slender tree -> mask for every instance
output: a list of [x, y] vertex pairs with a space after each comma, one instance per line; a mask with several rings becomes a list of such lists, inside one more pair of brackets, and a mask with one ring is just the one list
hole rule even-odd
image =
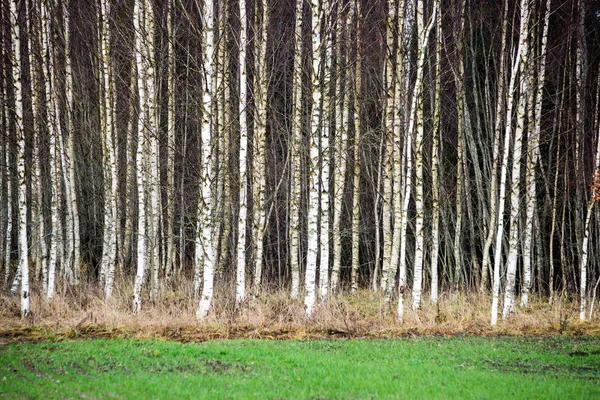
[[10, 14], [12, 57], [12, 83], [15, 102], [15, 111], [14, 115], [15, 121], [17, 148], [17, 175], [18, 183], [17, 187], [18, 197], [17, 201], [19, 221], [18, 240], [19, 262], [17, 274], [20, 278], [21, 298], [21, 313], [22, 317], [27, 317], [30, 313], [29, 264], [29, 252], [27, 232], [27, 188], [25, 170], [25, 139], [23, 127], [23, 95], [21, 83], [22, 78], [21, 59], [21, 50], [20, 46], [21, 34], [18, 21], [17, 4], [17, 0], [10, 1]]
[[203, 85], [201, 135], [202, 157], [202, 166], [200, 187], [201, 193], [198, 209], [198, 230], [196, 244], [196, 252], [199, 248], [202, 253], [203, 267], [203, 288], [197, 314], [197, 318], [204, 319], [208, 315], [214, 291], [215, 251], [215, 230], [212, 223], [213, 208], [212, 199], [213, 195], [211, 181], [213, 177], [211, 151], [213, 140], [211, 129], [213, 127], [210, 112], [213, 105], [215, 88], [213, 79], [215, 58], [215, 37], [214, 33], [215, 27], [214, 9], [212, 1], [205, 1], [201, 12], [204, 17], [202, 34], [204, 75], [202, 83]]
[[303, 124], [302, 123], [302, 79], [303, 74], [302, 57], [302, 50], [303, 42], [302, 37], [303, 11], [304, 0], [296, 0], [294, 42], [293, 106], [293, 121], [291, 143], [289, 147], [291, 172], [290, 181], [290, 234], [290, 260], [292, 287], [291, 288], [291, 297], [294, 299], [298, 297], [300, 288], [300, 228], [301, 206], [301, 191], [302, 171], [301, 167], [302, 139]]
[[[321, 27], [324, 22], [324, 15], [320, 11], [319, 5], [316, 0], [311, 0], [310, 5], [312, 17], [312, 71], [311, 76], [312, 90], [312, 109], [310, 125], [309, 150], [309, 189], [307, 223], [308, 236], [307, 249], [307, 260], [305, 282], [305, 300], [304, 300], [306, 315], [311, 317], [316, 300], [316, 285], [317, 257], [319, 245], [318, 227], [319, 217], [319, 184], [321, 172], [319, 160], [320, 156], [319, 147], [319, 138], [323, 114], [321, 105], [324, 88], [322, 84], [322, 68], [325, 61], [322, 47], [325, 42], [321, 34], [323, 31]], [[321, 9], [327, 9], [323, 6], [323, 2]]]
[[239, 44], [239, 118], [240, 134], [239, 157], [239, 207], [237, 241], [237, 259], [236, 282], [235, 296], [238, 303], [242, 302], [245, 298], [246, 283], [246, 276], [245, 272], [246, 264], [246, 239], [247, 217], [248, 184], [247, 179], [248, 146], [247, 87], [247, 65], [246, 52], [248, 44], [247, 35], [247, 25], [246, 0], [239, 0], [239, 19], [240, 23]]

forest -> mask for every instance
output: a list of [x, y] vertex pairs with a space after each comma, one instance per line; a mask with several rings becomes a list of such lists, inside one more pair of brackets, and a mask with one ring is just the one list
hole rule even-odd
[[183, 286], [201, 321], [215, 313], [215, 296], [220, 296], [234, 308], [243, 308], [251, 298], [277, 292], [299, 305], [309, 319], [332, 297], [378, 293], [400, 323], [410, 311], [467, 293], [477, 294], [492, 326], [537, 302], [574, 304], [580, 321], [599, 318], [594, 306], [600, 278], [600, 161], [600, 0], [0, 0], [0, 256], [2, 296], [20, 299], [20, 314], [24, 319], [38, 312], [35, 306], [77, 291], [93, 291], [107, 303], [118, 294], [133, 315], [174, 296]]

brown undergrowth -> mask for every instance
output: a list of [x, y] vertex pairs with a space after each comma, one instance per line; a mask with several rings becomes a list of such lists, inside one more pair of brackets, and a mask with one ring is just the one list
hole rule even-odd
[[135, 316], [131, 311], [131, 283], [122, 282], [116, 286], [112, 300], [106, 301], [96, 285], [87, 285], [64, 289], [51, 301], [44, 299], [38, 286], [32, 289], [32, 317], [24, 319], [20, 318], [19, 297], [9, 297], [3, 292], [0, 296], [0, 342], [28, 340], [57, 340], [77, 338], [116, 337], [153, 338], [182, 341], [199, 341], [232, 338], [295, 339], [343, 337], [348, 338], [386, 338], [427, 335], [475, 335], [486, 336], [509, 335], [600, 335], [600, 320], [598, 316], [584, 323], [578, 322], [578, 305], [565, 298], [548, 305], [547, 299], [534, 299], [528, 307], [518, 309], [512, 318], [499, 321], [498, 326], [492, 328], [489, 324], [491, 297], [475, 293], [444, 293], [437, 306], [425, 300], [421, 309], [416, 311], [407, 308], [404, 322], [400, 323], [396, 317], [396, 302], [387, 303], [381, 293], [362, 291], [356, 294], [339, 294], [318, 305], [312, 317], [306, 318], [302, 301], [290, 299], [288, 291], [268, 291], [257, 296], [249, 295], [245, 302], [236, 307], [232, 293], [217, 292], [209, 316], [205, 321], [198, 321], [195, 315], [198, 299], [193, 297], [190, 281], [182, 280], [161, 288], [160, 300], [154, 301], [146, 296], [141, 313]]

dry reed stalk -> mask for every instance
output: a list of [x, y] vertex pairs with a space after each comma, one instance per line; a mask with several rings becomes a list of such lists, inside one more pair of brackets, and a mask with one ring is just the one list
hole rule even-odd
[[422, 335], [553, 335], [562, 334], [585, 335], [600, 335], [600, 320], [597, 315], [592, 320], [582, 323], [578, 321], [578, 305], [566, 298], [549, 305], [545, 299], [536, 299], [525, 309], [518, 309], [515, 316], [495, 327], [489, 325], [490, 296], [474, 293], [459, 293], [441, 297], [437, 306], [425, 300], [420, 310], [407, 310], [403, 324], [396, 320], [395, 305], [386, 303], [383, 294], [365, 290], [353, 295], [345, 294], [331, 295], [327, 301], [318, 305], [313, 317], [306, 319], [302, 300], [291, 300], [287, 291], [272, 290], [250, 298], [236, 308], [233, 290], [225, 291], [222, 287], [216, 294], [208, 320], [201, 322], [197, 321], [195, 314], [198, 299], [192, 295], [192, 282], [188, 279], [177, 279], [161, 289], [161, 301], [152, 304], [146, 292], [142, 312], [136, 316], [130, 310], [132, 286], [127, 280], [119, 282], [110, 301], [104, 300], [102, 291], [93, 285], [83, 284], [79, 287], [61, 291], [50, 303], [43, 297], [40, 287], [33, 287], [32, 296], [33, 318], [21, 320], [19, 298], [0, 295], [0, 338], [7, 340], [32, 340], [89, 337], [118, 337], [161, 338], [184, 341], [193, 341], [232, 338], [301, 339], [328, 337], [362, 337], [383, 338]]

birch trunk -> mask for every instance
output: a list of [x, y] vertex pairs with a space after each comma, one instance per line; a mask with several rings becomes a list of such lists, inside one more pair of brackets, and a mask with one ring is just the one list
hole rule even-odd
[[416, 78], [409, 111], [409, 115], [407, 135], [407, 142], [405, 148], [405, 155], [407, 168], [406, 172], [405, 191], [403, 201], [402, 216], [400, 224], [401, 234], [400, 260], [398, 294], [398, 302], [397, 317], [402, 323], [404, 315], [404, 293], [406, 289], [406, 251], [408, 216], [408, 209], [412, 187], [412, 137], [422, 124], [417, 118], [422, 115], [422, 88], [424, 72], [425, 58], [428, 47], [429, 36], [435, 22], [437, 11], [435, 2], [430, 20], [425, 28], [419, 33], [419, 43], [423, 44], [419, 48], [416, 73]]
[[[519, 97], [517, 111], [512, 166], [511, 189], [511, 202], [509, 245], [509, 249], [507, 266], [504, 305], [503, 310], [502, 317], [507, 318], [514, 312], [516, 271], [517, 267], [519, 236], [519, 225], [521, 176], [521, 155], [523, 143], [525, 116], [529, 92], [527, 74], [527, 67], [528, 57], [530, 53], [527, 39], [529, 26], [529, 15], [528, 0], [523, 0], [521, 4], [521, 19], [519, 43], [519, 55], [516, 61], [519, 63], [518, 68], [520, 72]], [[507, 118], [507, 124], [513, 123], [509, 115]]]
[[[3, 287], [8, 285], [8, 276], [10, 273], [10, 267], [8, 263], [5, 263], [6, 251], [5, 245], [7, 241], [5, 223], [8, 223], [8, 215], [4, 219], [4, 210], [9, 208], [11, 201], [8, 196], [11, 195], [9, 187], [8, 162], [6, 162], [9, 152], [9, 140], [7, 115], [6, 111], [8, 107], [7, 94], [7, 85], [4, 72], [6, 70], [5, 57], [5, 50], [4, 46], [0, 46], [0, 59], [5, 67], [0, 69], [2, 73], [0, 77], [0, 128], [4, 134], [2, 137], [2, 152], [0, 155], [0, 162], [2, 165], [0, 168], [0, 188], [2, 195], [7, 191], [7, 197], [0, 198], [0, 262], [4, 271], [2, 278]], [[5, 29], [0, 29], [0, 40], [4, 41], [4, 37]], [[4, 12], [2, 10], [1, 16]]]
[[175, 197], [176, 193], [175, 180], [175, 161], [176, 157], [175, 150], [176, 146], [175, 137], [175, 88], [174, 84], [175, 74], [175, 44], [176, 36], [175, 32], [174, 13], [175, 1], [168, 1], [167, 32], [168, 41], [167, 48], [168, 67], [167, 72], [167, 94], [168, 98], [167, 115], [167, 144], [168, 148], [167, 171], [167, 196], [166, 213], [167, 231], [165, 236], [166, 242], [166, 252], [165, 281], [169, 282], [172, 278], [175, 267], [174, 243], [175, 215]]
[[65, 117], [67, 133], [66, 144], [61, 140], [62, 146], [61, 159], [63, 170], [65, 184], [67, 204], [67, 224], [66, 231], [68, 239], [68, 249], [69, 259], [66, 264], [72, 269], [72, 283], [78, 285], [80, 281], [80, 266], [81, 262], [80, 249], [80, 234], [77, 195], [75, 185], [76, 175], [74, 145], [73, 141], [74, 137], [74, 131], [72, 110], [73, 104], [73, 78], [71, 69], [70, 48], [70, 17], [68, 9], [68, 3], [63, 4], [64, 26], [65, 76], [65, 92], [66, 104]]
[[222, 176], [218, 183], [220, 190], [219, 198], [221, 199], [218, 207], [222, 222], [220, 226], [221, 227], [218, 259], [217, 274], [222, 273], [225, 269], [230, 257], [232, 254], [231, 246], [233, 225], [232, 220], [232, 209], [231, 170], [229, 161], [231, 149], [231, 134], [232, 118], [230, 101], [232, 88], [229, 71], [230, 56], [228, 48], [228, 41], [227, 36], [229, 32], [227, 18], [228, 2], [221, 2], [219, 12], [219, 29], [221, 46], [219, 46], [218, 65], [223, 66], [219, 75], [221, 92], [220, 97], [220, 103], [222, 107], [220, 115], [219, 146], [220, 168], [216, 172]]
[[[50, 249], [48, 271], [48, 285], [46, 295], [47, 299], [53, 299], [55, 292], [56, 270], [58, 259], [60, 253], [58, 248], [61, 240], [61, 224], [59, 211], [60, 173], [59, 161], [57, 157], [57, 138], [60, 127], [58, 120], [56, 98], [57, 94], [56, 87], [57, 81], [54, 66], [54, 47], [51, 42], [52, 34], [49, 23], [45, 23], [42, 32], [42, 46], [46, 51], [43, 63], [46, 70], [45, 88], [48, 105], [47, 126], [49, 137], [50, 187], [51, 195], [51, 224]], [[46, 5], [42, 5], [42, 21], [49, 21], [50, 15], [50, 11]]]
[[14, 91], [15, 101], [15, 119], [17, 147], [18, 210], [19, 220], [18, 242], [19, 258], [19, 265], [17, 274], [20, 274], [21, 292], [21, 314], [23, 318], [28, 316], [31, 312], [30, 307], [29, 275], [28, 252], [27, 223], [27, 189], [25, 171], [25, 139], [23, 129], [23, 94], [21, 84], [22, 75], [21, 66], [20, 39], [20, 32], [17, 15], [17, 0], [10, 0], [10, 7], [11, 40], [12, 50], [12, 83]]
[[6, 150], [4, 155], [5, 169], [5, 178], [7, 190], [6, 205], [7, 218], [6, 221], [5, 241], [4, 254], [4, 274], [3, 281], [5, 286], [8, 286], [9, 281], [11, 266], [12, 235], [13, 221], [13, 213], [12, 208], [13, 204], [13, 192], [14, 182], [12, 176], [12, 166], [10, 160], [9, 144], [7, 139], [6, 144]]
[[[254, 281], [253, 285], [255, 294], [259, 292], [262, 278], [263, 254], [266, 219], [265, 193], [266, 187], [266, 147], [267, 103], [268, 87], [270, 78], [267, 69], [267, 34], [270, 23], [270, 8], [267, 1], [262, 7], [263, 15], [256, 19], [256, 29], [257, 35], [254, 39], [256, 43], [256, 69], [254, 89], [255, 103], [255, 119], [256, 123], [254, 135], [253, 184], [253, 219], [254, 267]], [[258, 9], [254, 12], [258, 13]]]
[[356, 58], [355, 69], [353, 73], [355, 82], [354, 93], [354, 142], [353, 191], [352, 214], [352, 256], [351, 287], [352, 293], [357, 293], [358, 289], [358, 272], [360, 265], [360, 256], [359, 252], [360, 246], [360, 186], [361, 164], [361, 121], [362, 79], [362, 45], [361, 32], [362, 28], [361, 19], [361, 5], [360, 1], [355, 1], [354, 6], [355, 7], [354, 16], [356, 20]]
[[148, 61], [145, 41], [147, 39], [143, 31], [145, 13], [147, 13], [147, 4], [146, 0], [136, 0], [134, 8], [135, 49], [137, 73], [137, 81], [139, 101], [138, 130], [137, 134], [138, 140], [136, 156], [136, 168], [138, 199], [137, 259], [137, 270], [134, 284], [133, 301], [133, 312], [138, 314], [141, 310], [141, 290], [144, 278], [146, 263], [146, 170], [146, 156], [147, 150], [146, 139], [147, 135], [146, 130], [149, 116], [147, 114], [146, 75], [145, 73]]
[[597, 146], [595, 157], [595, 167], [592, 186], [592, 191], [590, 200], [588, 202], [587, 211], [584, 228], [584, 233], [581, 248], [581, 256], [579, 268], [580, 270], [580, 321], [584, 321], [586, 318], [587, 296], [587, 271], [588, 253], [589, 251], [588, 246], [590, 234], [590, 223], [595, 202], [600, 201], [600, 195], [598, 183], [600, 183], [600, 124], [597, 125], [598, 132], [596, 140]]
[[[400, 0], [399, 13], [399, 33], [398, 37], [399, 43], [396, 62], [399, 69], [397, 86], [395, 92], [395, 103], [398, 111], [404, 110], [404, 120], [397, 114], [394, 120], [393, 147], [393, 158], [392, 162], [393, 174], [393, 186], [392, 190], [393, 204], [393, 218], [392, 247], [390, 251], [390, 265], [388, 274], [386, 293], [386, 301], [389, 301], [393, 287], [393, 279], [400, 268], [402, 261], [401, 251], [406, 251], [406, 241], [401, 239], [406, 236], [403, 221], [403, 209], [408, 208], [410, 198], [404, 199], [405, 194], [411, 192], [412, 168], [412, 137], [405, 128], [405, 122], [411, 112], [408, 102], [408, 95], [410, 80], [410, 68], [409, 51], [414, 29], [414, 0]], [[407, 283], [402, 280], [402, 271], [399, 277], [398, 287], [404, 292]], [[403, 301], [403, 296], [399, 295], [399, 301]], [[405, 143], [401, 144], [404, 136]], [[386, 221], [384, 219], [384, 231]]]
[[396, 91], [400, 90], [398, 79], [397, 55], [399, 41], [396, 37], [396, 27], [398, 23], [398, 9], [395, 2], [389, 2], [389, 6], [386, 31], [387, 37], [386, 68], [386, 110], [385, 145], [382, 156], [383, 172], [383, 198], [382, 213], [383, 247], [382, 267], [380, 289], [388, 295], [391, 290], [391, 282], [393, 278], [391, 274], [391, 259], [393, 236], [392, 220], [393, 200], [393, 174], [394, 140], [394, 128], [397, 124], [399, 110], [398, 109]]
[[312, 71], [311, 75], [312, 89], [312, 107], [311, 120], [309, 128], [310, 135], [309, 142], [309, 190], [307, 224], [308, 237], [307, 246], [307, 261], [305, 279], [305, 313], [309, 317], [313, 314], [316, 297], [316, 279], [317, 257], [319, 242], [318, 232], [319, 206], [319, 179], [320, 175], [319, 160], [319, 144], [320, 124], [322, 120], [321, 106], [322, 96], [320, 73], [322, 60], [320, 55], [322, 50], [321, 25], [324, 21], [319, 11], [319, 6], [316, 0], [311, 0], [310, 5], [312, 16]]
[[528, 299], [531, 286], [531, 276], [533, 231], [534, 215], [537, 204], [536, 195], [536, 170], [538, 158], [540, 134], [541, 130], [541, 119], [543, 91], [545, 76], [545, 66], [548, 31], [551, 4], [551, 0], [547, 0], [543, 23], [541, 46], [539, 60], [537, 85], [534, 89], [533, 80], [533, 68], [530, 72], [530, 89], [533, 94], [535, 88], [535, 103], [533, 103], [533, 95], [531, 95], [530, 112], [533, 111], [533, 119], [529, 125], [534, 127], [528, 133], [526, 180], [526, 211], [525, 234], [523, 250], [523, 279], [521, 297], [521, 307], [528, 305]]
[[65, 148], [65, 144], [62, 132], [61, 127], [57, 127], [57, 147], [59, 162], [58, 168], [62, 174], [62, 181], [65, 187], [64, 193], [66, 208], [64, 212], [65, 216], [65, 228], [64, 226], [65, 235], [63, 239], [63, 273], [67, 283], [71, 285], [75, 283], [74, 273], [72, 264], [73, 260], [73, 251], [74, 247], [73, 234], [73, 214], [71, 192], [72, 194], [71, 182], [69, 178], [68, 163]]
[[300, 238], [301, 191], [302, 173], [301, 165], [302, 133], [302, 77], [303, 73], [302, 60], [302, 50], [303, 42], [302, 38], [303, 10], [304, 0], [295, 0], [296, 10], [294, 61], [293, 92], [294, 100], [292, 135], [292, 141], [289, 152], [291, 152], [290, 161], [291, 166], [290, 201], [290, 263], [292, 280], [291, 295], [291, 299], [295, 299], [299, 296], [300, 280], [300, 250], [299, 246]]
[[341, 267], [342, 243], [341, 228], [342, 207], [344, 198], [347, 155], [347, 129], [346, 124], [349, 122], [347, 118], [347, 105], [345, 100], [350, 97], [346, 92], [349, 84], [345, 72], [347, 67], [344, 63], [349, 64], [343, 56], [344, 47], [343, 43], [347, 40], [347, 31], [346, 29], [347, 19], [350, 13], [344, 13], [339, 3], [338, 5], [338, 19], [336, 27], [337, 37], [337, 77], [336, 100], [337, 104], [335, 116], [336, 126], [335, 132], [334, 149], [335, 158], [334, 163], [335, 172], [334, 176], [333, 207], [333, 228], [332, 232], [333, 242], [333, 261], [330, 285], [332, 292], [337, 292], [339, 285], [339, 278]]
[[[424, 241], [424, 212], [425, 214], [423, 179], [423, 148], [424, 132], [423, 119], [424, 115], [423, 110], [423, 103], [420, 86], [415, 86], [414, 90], [418, 95], [415, 112], [416, 127], [415, 144], [415, 204], [416, 208], [415, 231], [415, 250], [413, 282], [413, 303], [412, 307], [415, 311], [420, 308], [423, 276]], [[427, 41], [423, 36], [424, 0], [418, 0], [416, 13], [418, 42], [417, 45], [417, 55], [419, 63], [417, 65], [417, 78], [419, 78], [419, 74], [423, 75], [425, 66], [425, 57]], [[436, 19], [435, 14], [429, 26], [433, 27], [433, 23]], [[416, 83], [421, 83], [418, 79]]]
[[[521, 56], [524, 51], [520, 41], [513, 64], [507, 96], [507, 102], [505, 119], [506, 123], [504, 138], [504, 144], [503, 155], [500, 174], [500, 182], [498, 202], [497, 219], [498, 223], [496, 232], [495, 255], [494, 261], [492, 293], [491, 326], [497, 325], [500, 282], [500, 266], [502, 258], [502, 244], [504, 233], [504, 206], [506, 198], [506, 183], [511, 140], [512, 134], [512, 117], [514, 105], [514, 95], [516, 79], [519, 69], [521, 60]], [[524, 21], [522, 13], [521, 18], [521, 27], [524, 27]], [[527, 9], [527, 4], [524, 8]]]
[[323, 9], [322, 22], [325, 26], [324, 35], [326, 36], [322, 40], [321, 45], [326, 47], [319, 53], [321, 58], [320, 66], [322, 75], [320, 84], [322, 92], [320, 127], [320, 198], [320, 229], [319, 246], [320, 250], [319, 271], [319, 294], [322, 300], [327, 299], [329, 284], [329, 270], [330, 248], [329, 244], [330, 238], [329, 225], [330, 227], [330, 174], [331, 170], [330, 137], [330, 119], [331, 115], [330, 111], [331, 101], [330, 75], [332, 58], [332, 34], [328, 16], [330, 13], [331, 3], [327, 0], [322, 0], [321, 8]]
[[107, 299], [111, 297], [116, 259], [116, 198], [117, 178], [113, 123], [114, 99], [109, 23], [110, 7], [107, 0], [103, 0], [100, 5], [101, 9], [100, 55], [101, 53], [102, 95], [100, 102], [103, 151], [104, 195], [105, 193], [104, 210], [103, 252], [100, 276], [100, 282], [104, 285], [105, 295]]
[[[432, 168], [432, 220], [431, 279], [431, 285], [430, 300], [436, 305], [438, 300], [439, 277], [438, 273], [439, 247], [439, 229], [440, 217], [439, 194], [439, 177], [440, 173], [439, 160], [439, 147], [440, 129], [441, 125], [440, 121], [441, 79], [441, 57], [442, 37], [441, 12], [438, 12], [436, 20], [436, 63], [433, 126], [432, 153], [431, 152]], [[440, 0], [435, 0], [435, 8], [440, 9]]]
[[464, 81], [465, 36], [465, 24], [466, 0], [462, 2], [461, 21], [459, 39], [459, 47], [458, 72], [455, 76], [457, 103], [457, 133], [458, 137], [457, 146], [456, 193], [455, 205], [456, 213], [453, 248], [455, 265], [453, 279], [453, 290], [458, 291], [462, 269], [461, 243], [462, 229], [462, 221], [463, 213], [462, 209], [463, 203], [463, 175], [464, 169], [463, 165], [465, 153], [464, 136], [467, 108], [465, 103], [466, 99], [464, 91]]
[[[483, 249], [483, 256], [480, 288], [480, 292], [484, 294], [487, 284], [490, 265], [490, 248], [493, 242], [494, 234], [497, 230], [496, 222], [500, 213], [498, 213], [498, 171], [500, 155], [500, 149], [502, 126], [503, 119], [502, 114], [504, 109], [505, 99], [505, 80], [506, 51], [508, 15], [508, 2], [505, 0], [503, 8], [502, 38], [500, 64], [498, 76], [498, 89], [496, 101], [495, 121], [494, 130], [494, 140], [492, 154], [492, 169], [490, 183], [490, 201], [489, 210], [490, 220], [488, 226], [487, 235]], [[496, 257], [501, 257], [501, 254], [496, 253]]]
[[238, 222], [237, 255], [236, 286], [235, 293], [236, 302], [241, 303], [245, 298], [246, 282], [245, 272], [246, 262], [246, 238], [247, 216], [247, 198], [248, 194], [247, 167], [248, 132], [247, 123], [247, 76], [246, 67], [247, 29], [246, 0], [239, 0], [240, 37], [239, 42], [239, 114], [240, 134], [239, 157], [239, 209]]
[[40, 104], [39, 90], [44, 87], [44, 77], [39, 65], [34, 58], [34, 54], [41, 54], [41, 45], [39, 35], [41, 30], [40, 23], [38, 19], [41, 10], [35, 6], [30, 15], [29, 30], [29, 54], [30, 76], [33, 82], [31, 95], [33, 124], [33, 152], [34, 156], [31, 180], [31, 192], [32, 198], [31, 203], [32, 209], [31, 214], [32, 230], [31, 234], [32, 244], [32, 256], [35, 266], [34, 279], [38, 278], [41, 272], [42, 276], [42, 283], [44, 292], [47, 291], [47, 263], [46, 256], [47, 250], [45, 238], [45, 227], [43, 215], [43, 210], [42, 197], [43, 192], [41, 175], [43, 167], [41, 157], [42, 141], [41, 137], [43, 125], [41, 123], [43, 119], [42, 111]]
[[204, 1], [203, 8], [204, 24], [202, 33], [204, 78], [203, 83], [201, 139], [202, 152], [201, 193], [198, 212], [198, 232], [196, 244], [196, 249], [202, 249], [203, 271], [203, 288], [196, 316], [201, 320], [207, 317], [212, 300], [213, 294], [215, 262], [215, 239], [212, 221], [213, 208], [212, 199], [212, 180], [213, 176], [211, 150], [212, 139], [211, 112], [213, 104], [215, 87], [213, 78], [215, 57], [214, 50], [216, 44], [214, 32], [215, 27], [213, 1]]
[[150, 296], [153, 301], [158, 300], [159, 284], [160, 252], [159, 244], [160, 226], [160, 188], [158, 162], [159, 153], [158, 140], [157, 91], [155, 87], [156, 77], [156, 68], [154, 42], [155, 28], [154, 13], [151, 2], [147, 0], [146, 5], [144, 30], [147, 36], [146, 45], [146, 56], [147, 62], [145, 72], [147, 95], [146, 103], [148, 112], [146, 120], [148, 139], [148, 164], [146, 172], [149, 195], [148, 236], [148, 267], [150, 271], [151, 287]]

